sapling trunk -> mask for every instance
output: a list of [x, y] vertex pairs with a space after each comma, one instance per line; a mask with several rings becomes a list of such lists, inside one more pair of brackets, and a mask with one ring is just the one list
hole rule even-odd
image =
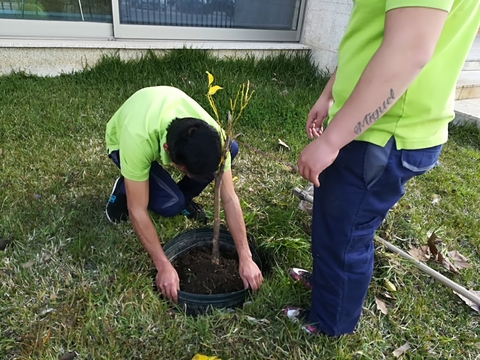
[[220, 227], [220, 191], [222, 182], [222, 178], [224, 171], [225, 162], [228, 152], [230, 151], [231, 139], [228, 134], [222, 149], [222, 154], [220, 163], [219, 168], [214, 175], [215, 184], [214, 187], [214, 223], [212, 247], [212, 262], [218, 265], [220, 261], [219, 243]]
[[223, 172], [223, 170], [221, 175], [220, 171], [215, 174], [214, 181], [215, 179], [214, 192], [214, 224], [213, 235], [212, 258], [212, 262], [218, 265], [220, 256], [219, 247], [220, 220], [220, 190]]

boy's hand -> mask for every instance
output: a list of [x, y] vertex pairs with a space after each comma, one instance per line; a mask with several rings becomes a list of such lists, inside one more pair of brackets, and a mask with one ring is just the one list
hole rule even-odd
[[329, 110], [333, 103], [333, 100], [330, 100], [321, 95], [310, 111], [307, 118], [306, 129], [307, 135], [309, 139], [318, 138], [322, 134], [323, 130], [323, 121], [327, 118]]
[[179, 281], [179, 277], [174, 267], [168, 262], [163, 265], [163, 267], [158, 270], [156, 277], [156, 284], [158, 289], [162, 294], [164, 296], [173, 302], [177, 303], [178, 299]]
[[320, 173], [333, 163], [339, 153], [339, 149], [329, 143], [328, 139], [322, 136], [318, 138], [305, 147], [301, 152], [297, 164], [299, 174], [304, 178], [312, 183], [317, 187], [320, 187], [319, 177]]
[[250, 287], [254, 292], [258, 290], [263, 282], [263, 278], [260, 270], [255, 262], [250, 258], [249, 259], [245, 258], [246, 259], [240, 259], [239, 264], [239, 272], [240, 276], [243, 281], [245, 288]]

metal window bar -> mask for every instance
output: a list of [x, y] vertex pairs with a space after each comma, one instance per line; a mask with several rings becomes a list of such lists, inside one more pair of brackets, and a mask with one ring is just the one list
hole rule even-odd
[[81, 2], [81, 0], [78, 0], [78, 3], [81, 16], [82, 21], [85, 21], [84, 17], [83, 10]]

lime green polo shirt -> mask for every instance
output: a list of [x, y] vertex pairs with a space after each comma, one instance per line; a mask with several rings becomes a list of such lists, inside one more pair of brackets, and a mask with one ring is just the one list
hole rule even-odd
[[448, 135], [448, 124], [454, 117], [454, 103], [456, 83], [468, 52], [480, 26], [480, 2], [476, 0], [355, 0], [346, 32], [340, 43], [338, 53], [338, 65], [335, 82], [332, 91], [334, 102], [329, 112], [329, 119], [333, 118], [349, 97], [368, 63], [380, 46], [383, 38], [385, 13], [394, 9], [405, 7], [424, 7], [440, 9], [448, 12], [447, 19], [432, 58], [408, 89], [382, 117], [363, 133], [358, 136], [357, 140], [367, 141], [383, 147], [393, 134], [398, 149], [416, 149], [432, 147], [446, 142]]
[[[106, 125], [106, 142], [108, 154], [118, 149], [120, 153], [121, 173], [127, 179], [135, 181], [144, 181], [148, 179], [151, 163], [156, 161], [164, 165], [171, 164], [171, 160], [163, 146], [166, 142], [167, 128], [174, 119], [179, 118], [191, 117], [203, 120], [220, 132], [223, 132], [218, 124], [200, 105], [181, 90], [170, 86], [157, 86], [142, 89], [133, 94], [116, 112]], [[224, 168], [226, 172], [230, 169], [231, 161], [230, 153], [228, 153]]]

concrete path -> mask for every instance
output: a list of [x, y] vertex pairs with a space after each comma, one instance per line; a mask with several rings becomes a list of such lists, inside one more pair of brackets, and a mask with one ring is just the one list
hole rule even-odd
[[454, 121], [456, 123], [463, 123], [467, 122], [476, 123], [480, 128], [480, 35], [477, 36], [468, 55], [462, 72], [457, 83], [455, 107], [456, 117]]

